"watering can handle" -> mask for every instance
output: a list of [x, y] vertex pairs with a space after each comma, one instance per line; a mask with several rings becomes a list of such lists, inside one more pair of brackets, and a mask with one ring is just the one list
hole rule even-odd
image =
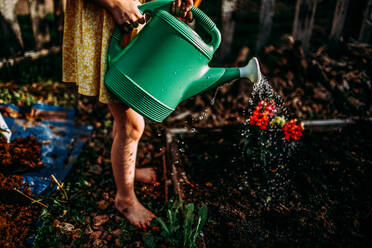
[[212, 39], [209, 45], [211, 45], [214, 53], [217, 50], [220, 45], [221, 41], [221, 36], [220, 32], [216, 26], [216, 25], [203, 11], [195, 7], [192, 7], [191, 12], [192, 12], [194, 17], [206, 31], [210, 34]]
[[[210, 43], [211, 49], [213, 49], [213, 54], [217, 50], [220, 44], [221, 40], [221, 36], [220, 32], [217, 28], [215, 23], [202, 11], [196, 7], [192, 7], [191, 11], [195, 19], [200, 22], [200, 25], [210, 34], [212, 39]], [[112, 37], [108, 54], [108, 65], [110, 65], [112, 61], [115, 57], [119, 57], [120, 52], [123, 50], [120, 45], [120, 41], [123, 35], [119, 28], [116, 26], [112, 34]], [[150, 12], [150, 15], [154, 11], [159, 9], [163, 9], [169, 12], [171, 4], [175, 0], [157, 0], [139, 6], [138, 8], [141, 13]]]
[[[108, 53], [108, 65], [110, 66], [111, 62], [116, 58], [114, 57], [120, 57], [120, 52], [123, 50], [120, 44], [120, 42], [123, 36], [123, 34], [120, 30], [118, 26], [116, 26], [113, 31], [111, 40]], [[149, 2], [145, 4], [138, 6], [139, 11], [143, 14], [149, 11], [150, 15], [154, 11], [160, 8], [164, 9], [169, 11], [171, 4], [175, 0], [158, 0], [150, 2]]]

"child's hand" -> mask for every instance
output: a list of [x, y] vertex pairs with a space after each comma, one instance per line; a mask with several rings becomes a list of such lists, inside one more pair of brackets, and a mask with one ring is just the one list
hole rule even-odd
[[139, 11], [137, 6], [140, 5], [139, 1], [127, 0], [94, 0], [105, 7], [112, 15], [116, 23], [123, 32], [130, 32], [134, 28], [138, 27], [139, 24], [144, 24], [145, 20], [144, 16]]
[[177, 0], [172, 3], [171, 10], [172, 14], [184, 18], [189, 22], [191, 22], [193, 18], [192, 15], [192, 13], [190, 11], [193, 5], [194, 0]]

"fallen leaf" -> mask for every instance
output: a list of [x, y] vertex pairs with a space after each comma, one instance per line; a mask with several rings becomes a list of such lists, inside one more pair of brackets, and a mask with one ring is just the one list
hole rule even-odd
[[109, 206], [109, 204], [107, 201], [103, 200], [100, 200], [102, 201], [97, 202], [97, 205], [100, 210], [104, 210], [108, 208], [107, 207]]
[[117, 229], [113, 231], [112, 230], [112, 235], [116, 236], [114, 237], [119, 237], [121, 234], [121, 229]]
[[96, 216], [95, 216], [93, 220], [94, 226], [100, 226], [107, 222], [109, 220], [109, 216], [107, 215], [98, 215]]
[[89, 237], [89, 238], [94, 240], [99, 239], [102, 234], [102, 231], [96, 231], [92, 233], [91, 233]]

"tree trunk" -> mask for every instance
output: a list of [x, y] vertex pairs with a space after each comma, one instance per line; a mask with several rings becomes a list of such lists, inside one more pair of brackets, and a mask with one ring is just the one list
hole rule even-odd
[[0, 15], [1, 28], [3, 32], [6, 44], [7, 42], [7, 47], [9, 47], [10, 53], [9, 55], [14, 55], [15, 52], [20, 49], [23, 48], [23, 43], [20, 26], [19, 25], [18, 20], [15, 14], [15, 1], [11, 0], [1, 0], [0, 3]]
[[271, 32], [272, 24], [272, 19], [274, 14], [275, 8], [275, 0], [262, 0], [261, 4], [260, 17], [259, 28], [259, 32], [256, 50], [257, 50], [257, 54], [261, 54], [262, 53], [262, 49], [268, 44]]
[[64, 13], [63, 8], [64, 10], [64, 5], [63, 0], [54, 0], [54, 9], [55, 21], [54, 23], [58, 33], [58, 43], [59, 45], [62, 44], [63, 33]]
[[222, 0], [222, 40], [220, 48], [220, 61], [222, 61], [226, 60], [229, 56], [231, 52], [232, 45], [235, 28], [235, 21], [233, 18], [233, 14], [237, 7], [237, 0]]
[[349, 0], [338, 0], [336, 6], [333, 19], [332, 28], [329, 41], [329, 45], [331, 49], [333, 49], [337, 47], [339, 43], [341, 34], [343, 30], [344, 24], [346, 18], [349, 2]]
[[359, 37], [359, 41], [366, 43], [369, 43], [371, 38], [372, 28], [372, 0], [369, 0], [364, 14], [364, 18], [361, 30]]
[[29, 0], [30, 2], [30, 12], [32, 24], [32, 26], [35, 42], [35, 46], [37, 50], [41, 49], [45, 43], [46, 43], [50, 41], [50, 37], [49, 30], [47, 23], [43, 22], [43, 20], [46, 16], [46, 12], [44, 6], [44, 1], [42, 0]]
[[302, 42], [303, 47], [305, 51], [307, 51], [309, 46], [311, 36], [313, 27], [315, 14], [316, 12], [317, 0], [297, 0], [295, 17], [292, 34], [295, 40], [298, 40]]

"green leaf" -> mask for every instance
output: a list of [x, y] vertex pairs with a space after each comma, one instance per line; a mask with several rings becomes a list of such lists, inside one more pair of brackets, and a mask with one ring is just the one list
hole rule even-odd
[[202, 220], [200, 216], [198, 219], [197, 225], [194, 232], [193, 231], [192, 240], [188, 241], [190, 242], [190, 246], [193, 247], [195, 247], [196, 242], [197, 238], [198, 237], [201, 230], [201, 220]]
[[207, 207], [208, 206], [204, 205], [199, 209], [198, 214], [199, 218], [201, 218], [200, 227], [200, 231], [201, 231], [205, 224], [207, 219]]
[[160, 218], [156, 218], [157, 221], [159, 222], [163, 229], [167, 234], [168, 235], [170, 236], [170, 232], [165, 222]]
[[184, 230], [184, 248], [188, 247], [192, 247], [192, 243], [193, 227], [192, 229], [194, 222], [194, 213], [193, 215], [194, 209], [194, 204], [192, 203], [190, 203], [185, 206], [185, 210], [184, 225], [183, 224]]

